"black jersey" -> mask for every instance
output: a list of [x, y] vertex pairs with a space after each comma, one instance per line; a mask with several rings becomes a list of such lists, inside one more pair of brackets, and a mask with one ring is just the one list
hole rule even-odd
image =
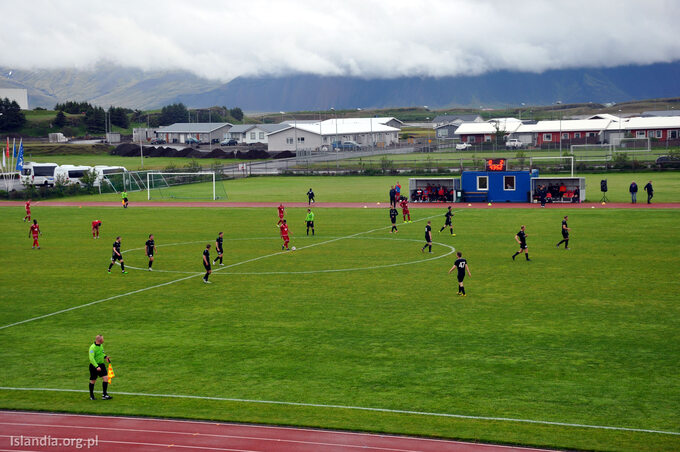
[[219, 237], [219, 235], [216, 239], [216, 248], [219, 254], [223, 249], [223, 237]]
[[392, 223], [395, 223], [398, 216], [398, 212], [397, 209], [393, 208], [391, 210], [390, 208], [390, 213], [389, 213]]
[[113, 244], [113, 248], [115, 251], [111, 254], [116, 255], [120, 255], [120, 251], [121, 243], [117, 241], [116, 240]]
[[203, 252], [203, 256], [204, 256], [206, 261], [209, 263], [210, 263], [210, 254], [208, 249], [205, 249]]
[[147, 255], [149, 255], [150, 256], [154, 254], [155, 244], [155, 240], [154, 240], [151, 239], [147, 240], [145, 244], [146, 248]]
[[428, 241], [428, 243], [431, 239], [431, 227], [428, 223], [428, 225], [426, 225], [425, 236], [426, 241]]
[[448, 210], [445, 214], [446, 222], [447, 225], [450, 225], [452, 222], [452, 218], [454, 215], [452, 211]]
[[465, 258], [460, 258], [455, 261], [455, 265], [458, 271], [458, 277], [464, 277], [465, 273], [465, 269], [467, 264], [467, 262]]
[[524, 231], [520, 230], [517, 234], [517, 236], [519, 239], [520, 240], [520, 244], [524, 246], [526, 245], [526, 235]]
[[567, 232], [568, 227], [567, 222], [567, 220], [563, 219], [562, 222], [562, 226], [561, 228], [562, 232]]

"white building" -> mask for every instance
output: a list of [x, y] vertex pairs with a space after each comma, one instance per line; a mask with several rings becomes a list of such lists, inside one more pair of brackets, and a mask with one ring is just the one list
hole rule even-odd
[[28, 100], [27, 89], [0, 88], [0, 99], [4, 99], [7, 98], [11, 101], [16, 101], [22, 110], [28, 110], [29, 108]]
[[288, 127], [288, 124], [244, 124], [240, 125], [235, 125], [228, 131], [228, 138], [237, 140], [240, 143], [244, 143], [248, 144], [253, 143], [263, 143], [268, 144], [268, 134]]
[[324, 147], [331, 149], [334, 142], [353, 141], [363, 146], [374, 147], [385, 147], [398, 143], [400, 129], [380, 123], [386, 119], [393, 120], [395, 118], [338, 118], [314, 123], [294, 124], [285, 128], [271, 133], [268, 135], [270, 151], [299, 150], [318, 150]]
[[186, 143], [189, 137], [196, 139], [201, 142], [209, 142], [214, 139], [221, 140], [227, 137], [227, 134], [233, 125], [230, 123], [176, 123], [171, 125], [159, 128], [155, 130], [156, 137], [163, 139], [169, 144], [176, 143]]

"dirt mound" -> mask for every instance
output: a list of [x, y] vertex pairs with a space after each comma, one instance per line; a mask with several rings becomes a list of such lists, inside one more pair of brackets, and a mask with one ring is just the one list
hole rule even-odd
[[261, 150], [256, 150], [252, 149], [246, 152], [242, 151], [237, 151], [236, 158], [241, 159], [247, 160], [264, 159], [270, 159], [268, 152]]
[[282, 151], [272, 156], [273, 159], [277, 159], [290, 158], [295, 157], [295, 153], [294, 153], [290, 151]]

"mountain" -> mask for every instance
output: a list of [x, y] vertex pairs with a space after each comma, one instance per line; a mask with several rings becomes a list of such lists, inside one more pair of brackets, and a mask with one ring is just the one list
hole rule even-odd
[[12, 70], [12, 76], [0, 79], [0, 87], [28, 88], [30, 107], [53, 107], [55, 103], [70, 100], [83, 100], [103, 106], [112, 105], [151, 110], [175, 102], [184, 102], [188, 107], [238, 106], [247, 111], [288, 111], [340, 109], [427, 106], [434, 108], [461, 106], [466, 107], [518, 105], [524, 103], [531, 105], [548, 105], [558, 100], [567, 103], [593, 102], [598, 103], [628, 101], [653, 98], [676, 97], [680, 95], [680, 62], [595, 69], [590, 68], [547, 71], [539, 74], [524, 72], [499, 71], [476, 76], [429, 78], [408, 77], [392, 79], [366, 79], [350, 77], [330, 77], [302, 74], [277, 77], [237, 78], [225, 84], [202, 78], [185, 71], [143, 71], [138, 69], [102, 64], [91, 70], [39, 70], [27, 71], [0, 68], [5, 75]]

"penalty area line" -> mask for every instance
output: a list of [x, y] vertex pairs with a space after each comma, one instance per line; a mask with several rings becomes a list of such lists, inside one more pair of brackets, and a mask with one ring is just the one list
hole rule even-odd
[[[632, 432], [680, 436], [679, 432], [650, 429], [595, 425], [550, 421], [515, 418], [504, 417], [482, 416], [456, 414], [382, 408], [331, 404], [325, 404], [264, 400], [219, 397], [187, 395], [127, 392], [112, 392], [112, 394], [140, 397], [150, 397], [165, 398], [188, 399], [258, 404], [293, 406], [320, 408], [327, 408], [412, 415], [487, 421], [523, 423], [565, 427]], [[0, 386], [0, 390], [15, 391], [32, 391], [78, 393], [88, 393], [88, 390], [76, 389], [8, 387]]]

